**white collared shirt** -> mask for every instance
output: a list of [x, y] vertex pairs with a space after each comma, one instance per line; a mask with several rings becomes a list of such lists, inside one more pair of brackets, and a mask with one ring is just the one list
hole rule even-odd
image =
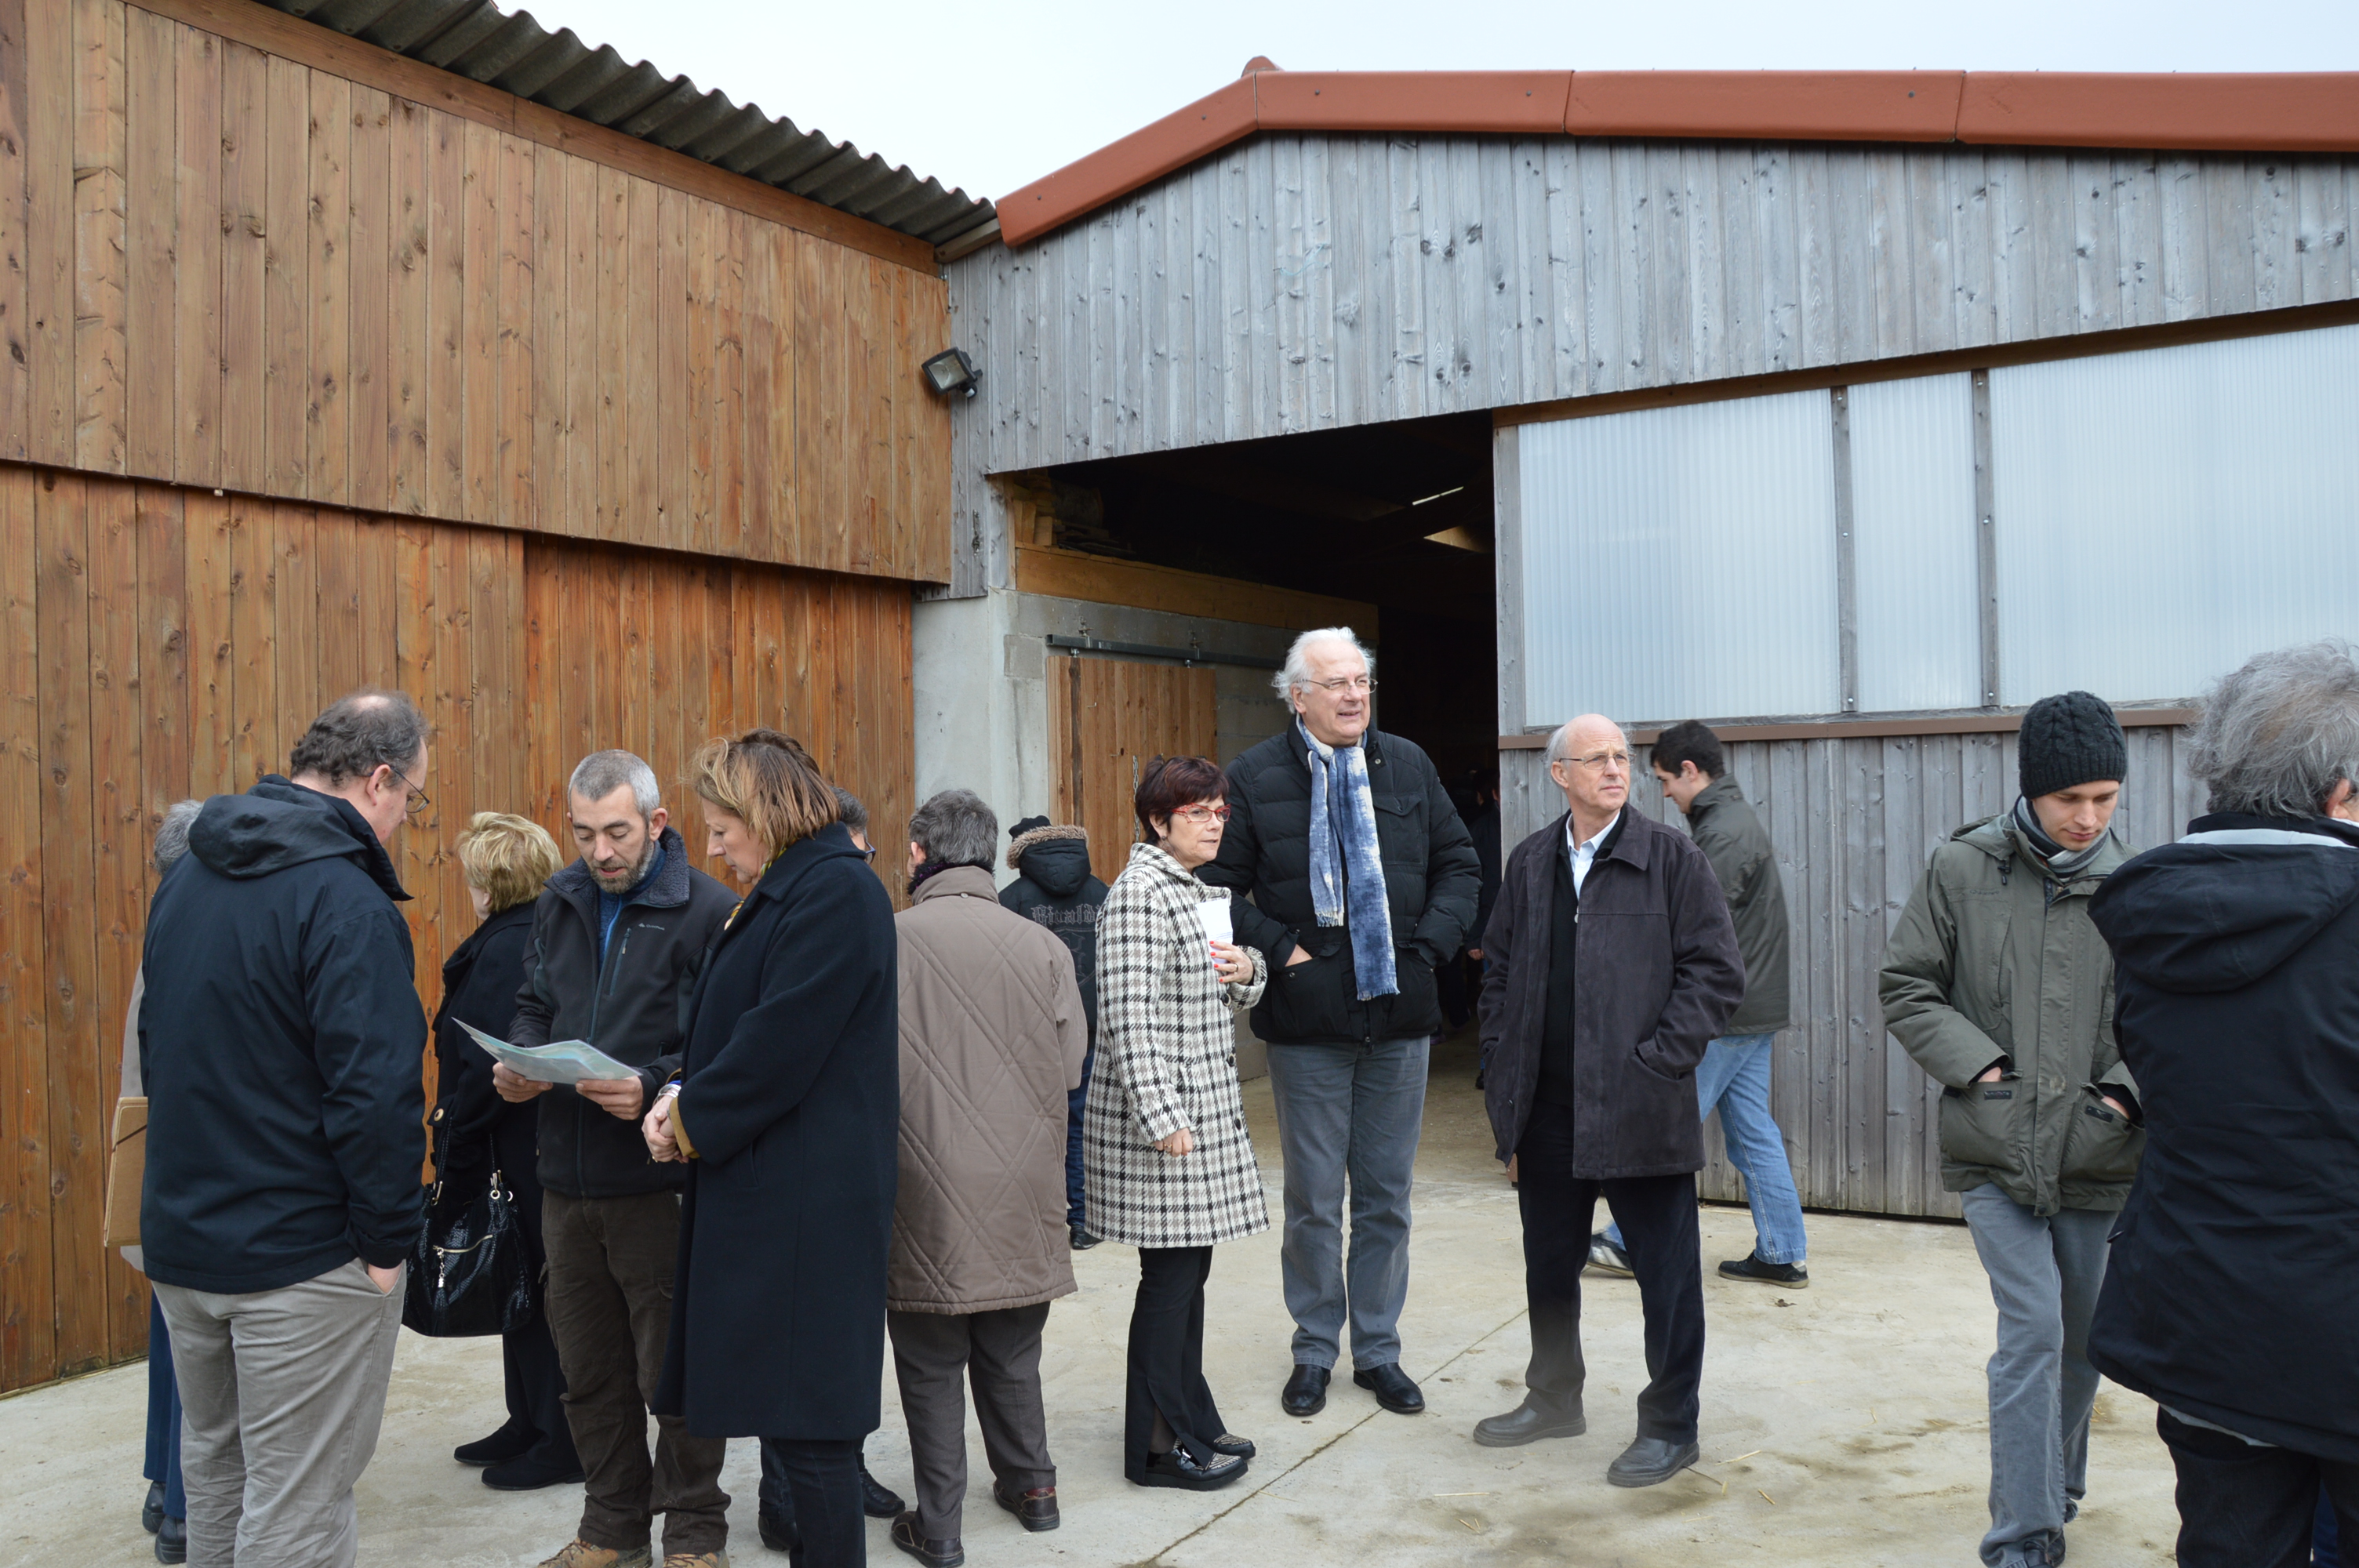
[[1566, 843], [1571, 859], [1571, 873], [1577, 897], [1582, 892], [1589, 871], [1601, 846], [1618, 822], [1621, 815], [1619, 811], [1596, 835], [1584, 842], [1576, 843], [1573, 839], [1571, 817], [1568, 815], [1565, 831]]

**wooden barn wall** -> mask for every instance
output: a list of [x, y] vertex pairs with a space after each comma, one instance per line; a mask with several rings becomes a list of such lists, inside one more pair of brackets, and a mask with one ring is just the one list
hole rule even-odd
[[[473, 925], [451, 840], [475, 810], [512, 810], [539, 820], [571, 854], [561, 790], [571, 765], [589, 749], [623, 745], [649, 759], [678, 811], [689, 752], [709, 735], [767, 723], [802, 738], [830, 775], [865, 797], [888, 844], [912, 807], [909, 595], [898, 583], [674, 555], [0, 463], [0, 1391], [146, 1352], [146, 1284], [100, 1245], [107, 1142], [128, 989], [140, 957], [153, 827], [173, 800], [241, 789], [277, 770], [318, 708], [362, 683], [397, 686], [421, 703], [435, 727], [429, 805], [393, 843], [417, 947], [417, 980], [430, 1009], [444, 956]], [[680, 824], [693, 841], [699, 818], [690, 803]]]
[[2359, 206], [2359, 159], [1982, 148], [1269, 134], [1241, 143], [1022, 248], [991, 247], [951, 266], [953, 336], [981, 359], [980, 396], [955, 409], [955, 594], [1006, 583], [1005, 522], [985, 475], [1081, 460], [2189, 320], [2353, 298], [2351, 215]]
[[906, 579], [942, 580], [949, 572], [949, 418], [917, 369], [942, 343], [946, 290], [939, 276], [614, 167], [114, 0], [0, 0], [0, 458], [344, 507]]
[[[1957, 1195], [1940, 1190], [1937, 1128], [1939, 1087], [1883, 1029], [1876, 981], [1886, 944], [1933, 849], [1960, 827], [2011, 807], [2017, 795], [2016, 736], [1989, 734], [1740, 742], [1729, 747], [1731, 773], [1761, 816], [1776, 847], [1792, 925], [1794, 1025], [1777, 1036], [1771, 1099], [1805, 1206], [1864, 1213], [1958, 1217]], [[2180, 766], [2177, 730], [2130, 728], [2130, 767], [2115, 827], [2135, 850], [2176, 839], [2202, 802]], [[1506, 849], [1563, 812], [1562, 794], [1549, 781], [1541, 751], [1502, 752], [1503, 825]], [[1710, 1163], [1699, 1181], [1704, 1196], [1741, 1201], [1744, 1185], [1725, 1159], [1716, 1119], [1705, 1130]], [[1636, 750], [1633, 802], [1648, 815], [1685, 828], [1683, 816], [1660, 796], [1642, 746]]]

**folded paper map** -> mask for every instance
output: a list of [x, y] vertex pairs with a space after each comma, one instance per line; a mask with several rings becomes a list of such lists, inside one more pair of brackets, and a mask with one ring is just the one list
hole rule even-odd
[[612, 1080], [636, 1076], [636, 1070], [614, 1060], [582, 1039], [554, 1042], [539, 1047], [523, 1047], [503, 1041], [462, 1021], [457, 1021], [472, 1038], [490, 1054], [524, 1077], [538, 1082], [571, 1085], [588, 1079]]

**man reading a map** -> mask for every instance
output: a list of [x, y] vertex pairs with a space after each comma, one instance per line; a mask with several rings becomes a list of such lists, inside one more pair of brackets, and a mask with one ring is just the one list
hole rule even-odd
[[537, 1140], [548, 1265], [547, 1313], [568, 1388], [568, 1416], [587, 1483], [578, 1537], [548, 1561], [549, 1568], [630, 1568], [648, 1563], [655, 1514], [665, 1515], [663, 1557], [713, 1558], [725, 1550], [727, 1497], [719, 1485], [724, 1442], [692, 1437], [677, 1418], [661, 1418], [652, 1457], [646, 1438], [647, 1406], [665, 1353], [679, 1227], [678, 1190], [685, 1166], [651, 1162], [637, 1119], [680, 1063], [682, 1007], [705, 952], [734, 907], [735, 896], [693, 865], [679, 833], [669, 827], [653, 769], [629, 752], [602, 751], [583, 759], [570, 779], [569, 822], [582, 857], [549, 880], [538, 900], [510, 1043], [526, 1048], [578, 1039], [632, 1069], [634, 1076], [558, 1086], [531, 1080], [503, 1063], [494, 1068], [497, 1092], [514, 1102], [541, 1097]]

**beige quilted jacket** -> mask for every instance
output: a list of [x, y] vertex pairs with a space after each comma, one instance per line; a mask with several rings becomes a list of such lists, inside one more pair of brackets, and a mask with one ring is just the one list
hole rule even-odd
[[888, 1271], [887, 1306], [896, 1311], [970, 1314], [1038, 1303], [1074, 1291], [1066, 1213], [1065, 1161], [1068, 1094], [1081, 1080], [1089, 1036], [1071, 954], [1057, 935], [999, 905], [989, 871], [962, 866], [937, 873], [919, 888], [912, 908], [897, 915], [901, 1118], [895, 1227]]

